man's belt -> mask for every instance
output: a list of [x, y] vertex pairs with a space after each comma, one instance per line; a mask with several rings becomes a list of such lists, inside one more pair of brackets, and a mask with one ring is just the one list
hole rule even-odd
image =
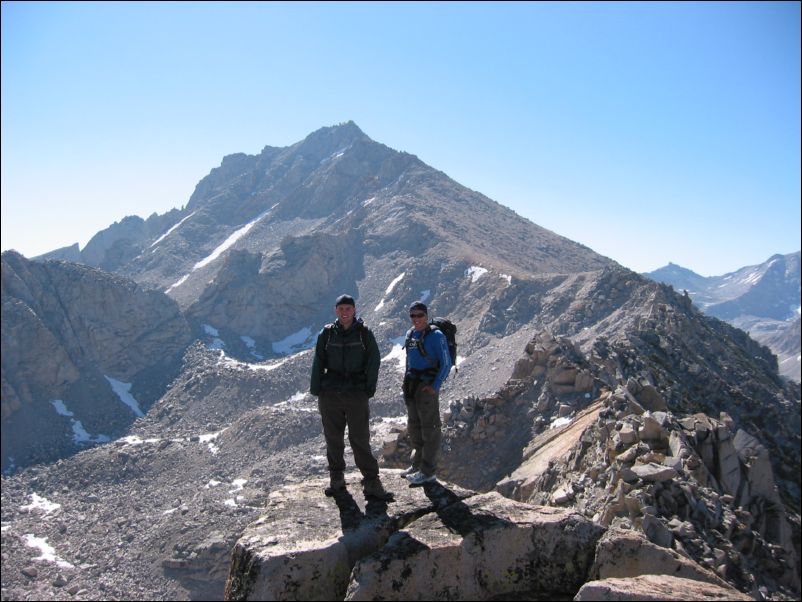
[[324, 371], [327, 376], [331, 376], [339, 380], [346, 382], [353, 382], [359, 380], [366, 380], [366, 374], [363, 372], [346, 372], [329, 369], [328, 368]]

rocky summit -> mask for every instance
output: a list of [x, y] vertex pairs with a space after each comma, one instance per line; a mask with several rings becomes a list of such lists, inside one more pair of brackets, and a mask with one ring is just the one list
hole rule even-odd
[[[350, 122], [318, 130], [293, 146], [228, 156], [200, 182], [185, 206], [147, 219], [129, 216], [96, 235], [84, 249], [69, 247], [33, 260], [6, 251], [2, 267], [2, 597], [9, 600], [422, 599], [796, 599], [800, 598], [800, 385], [780, 376], [776, 355], [738, 328], [700, 311], [693, 297], [642, 276], [531, 222], [403, 152], [382, 146]], [[329, 499], [322, 492], [329, 478], [316, 399], [307, 392], [315, 336], [333, 317], [333, 301], [342, 292], [355, 296], [358, 314], [376, 335], [382, 358], [377, 394], [371, 402], [372, 444], [393, 502], [364, 501], [357, 472], [347, 473], [347, 492]], [[440, 394], [443, 435], [438, 482], [411, 489], [397, 474], [410, 463], [401, 387], [408, 305], [421, 300], [457, 325], [458, 366]]]

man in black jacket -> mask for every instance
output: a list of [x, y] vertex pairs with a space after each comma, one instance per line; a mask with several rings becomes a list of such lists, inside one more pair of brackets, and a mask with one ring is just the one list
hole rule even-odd
[[336, 322], [323, 328], [317, 339], [311, 374], [310, 393], [319, 397], [318, 402], [327, 449], [327, 458], [330, 475], [330, 486], [325, 490], [326, 496], [332, 496], [345, 490], [344, 430], [347, 424], [349, 432], [349, 439], [356, 464], [363, 476], [362, 483], [365, 497], [388, 501], [393, 498], [383, 487], [379, 477], [378, 463], [371, 451], [369, 423], [369, 400], [376, 392], [380, 360], [380, 353], [373, 333], [356, 316], [355, 300], [350, 295], [341, 295], [335, 302]]

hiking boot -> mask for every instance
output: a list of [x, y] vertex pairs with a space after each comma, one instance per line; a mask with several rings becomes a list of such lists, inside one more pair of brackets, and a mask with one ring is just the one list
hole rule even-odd
[[329, 487], [326, 488], [324, 492], [326, 496], [331, 497], [336, 495], [346, 490], [346, 482], [343, 473], [338, 473], [332, 472], [330, 476], [330, 482]]
[[410, 467], [406, 469], [399, 474], [399, 476], [403, 478], [407, 478], [408, 476], [413, 474], [419, 470], [419, 469], [413, 466], [410, 466]]
[[421, 486], [427, 483], [436, 481], [436, 477], [433, 475], [427, 475], [421, 471], [418, 471], [406, 477], [409, 482], [411, 487]]
[[379, 501], [391, 501], [394, 499], [393, 494], [386, 491], [383, 486], [379, 478], [378, 477], [374, 479], [367, 479], [363, 480], [363, 491], [366, 498], [372, 498]]

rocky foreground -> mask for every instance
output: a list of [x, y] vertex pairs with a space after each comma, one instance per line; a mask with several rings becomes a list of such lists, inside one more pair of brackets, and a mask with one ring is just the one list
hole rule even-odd
[[719, 577], [672, 550], [655, 545], [633, 529], [606, 529], [569, 509], [530, 505], [510, 500], [494, 492], [479, 494], [443, 482], [410, 489], [395, 470], [382, 470], [382, 477], [397, 499], [389, 503], [364, 502], [356, 474], [349, 476], [349, 491], [332, 499], [321, 499], [320, 492], [326, 480], [320, 479], [283, 488], [270, 495], [265, 513], [245, 531], [233, 551], [232, 566], [226, 588], [226, 599], [237, 600], [427, 600], [544, 599], [611, 600], [616, 599], [667, 600], [751, 600]]

